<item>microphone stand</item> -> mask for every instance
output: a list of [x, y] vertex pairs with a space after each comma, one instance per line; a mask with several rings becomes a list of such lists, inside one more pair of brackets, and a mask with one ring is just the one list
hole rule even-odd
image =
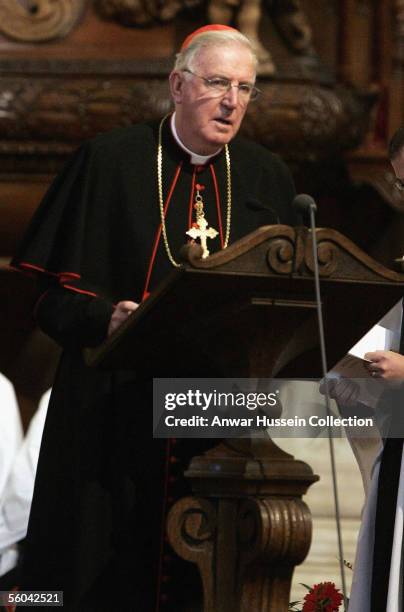
[[[301, 211], [309, 212], [314, 267], [314, 275], [316, 300], [320, 347], [323, 380], [325, 387], [325, 399], [326, 413], [327, 417], [331, 416], [330, 399], [327, 375], [328, 371], [327, 362], [323, 319], [320, 286], [320, 279], [318, 263], [316, 227], [315, 216], [317, 209], [316, 203], [312, 197], [304, 194], [295, 197], [294, 204], [295, 208]], [[338, 491], [336, 465], [334, 443], [332, 435], [332, 430], [329, 418], [327, 418], [327, 426], [332, 475], [333, 492], [338, 544], [340, 572], [345, 611], [348, 603], [345, 576], [344, 559], [341, 526], [341, 518]]]

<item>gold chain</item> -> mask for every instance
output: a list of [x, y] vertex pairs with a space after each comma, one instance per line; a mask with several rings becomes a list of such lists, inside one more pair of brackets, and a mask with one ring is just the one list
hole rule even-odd
[[225, 151], [226, 165], [227, 187], [227, 203], [226, 226], [226, 230], [224, 243], [223, 248], [227, 248], [230, 236], [231, 220], [232, 199], [231, 180], [231, 166], [229, 150], [227, 144], [224, 146]]
[[[174, 267], [178, 267], [182, 265], [175, 261], [170, 248], [167, 235], [164, 210], [163, 187], [162, 173], [163, 159], [162, 136], [162, 127], [169, 114], [167, 114], [162, 119], [159, 126], [158, 138], [157, 161], [157, 174], [158, 192], [161, 224], [163, 240], [167, 255], [169, 260]], [[229, 242], [231, 223], [231, 201], [232, 197], [231, 188], [231, 167], [230, 156], [227, 144], [224, 147], [225, 151], [227, 188], [227, 203], [226, 226], [225, 240], [224, 241], [223, 248], [227, 247]]]

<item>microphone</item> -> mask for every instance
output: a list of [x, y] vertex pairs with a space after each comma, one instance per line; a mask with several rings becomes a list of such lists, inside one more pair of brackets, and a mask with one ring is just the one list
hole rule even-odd
[[299, 194], [295, 196], [292, 204], [296, 211], [303, 213], [307, 213], [311, 211], [315, 213], [317, 212], [317, 206], [314, 199], [310, 195], [306, 194]]
[[[320, 288], [320, 277], [318, 264], [317, 243], [315, 215], [317, 208], [316, 202], [309, 194], [298, 194], [293, 201], [293, 206], [295, 210], [303, 214], [308, 213], [310, 217], [310, 223], [314, 270], [314, 278], [320, 346], [320, 350], [324, 385], [324, 393], [326, 412], [327, 417], [331, 415], [329, 385], [327, 375], [328, 371], [323, 320], [321, 295]], [[340, 564], [340, 571], [344, 601], [347, 602], [345, 576], [343, 561], [344, 558], [341, 529], [341, 520], [337, 480], [336, 466], [334, 445], [332, 435], [331, 426], [327, 425], [333, 488], [334, 503], [338, 545]]]
[[272, 213], [275, 217], [276, 220], [275, 223], [280, 224], [280, 218], [276, 210], [269, 206], [266, 206], [261, 203], [261, 201], [256, 198], [252, 197], [250, 197], [246, 202], [246, 206], [252, 210], [257, 211], [261, 211], [269, 213]]

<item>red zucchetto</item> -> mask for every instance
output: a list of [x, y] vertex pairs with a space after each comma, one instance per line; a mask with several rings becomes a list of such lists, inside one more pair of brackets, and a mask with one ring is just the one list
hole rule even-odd
[[182, 51], [189, 47], [193, 39], [200, 34], [212, 31], [230, 31], [239, 32], [238, 30], [232, 27], [221, 24], [208, 24], [210, 25], [203, 26], [194, 31], [187, 36], [184, 41], [181, 47], [181, 51]]

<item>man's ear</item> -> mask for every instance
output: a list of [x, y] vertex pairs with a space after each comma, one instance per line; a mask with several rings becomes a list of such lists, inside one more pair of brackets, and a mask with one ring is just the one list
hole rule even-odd
[[173, 101], [177, 104], [181, 104], [183, 94], [183, 90], [184, 78], [181, 72], [174, 69], [170, 74], [169, 79], [170, 90]]

